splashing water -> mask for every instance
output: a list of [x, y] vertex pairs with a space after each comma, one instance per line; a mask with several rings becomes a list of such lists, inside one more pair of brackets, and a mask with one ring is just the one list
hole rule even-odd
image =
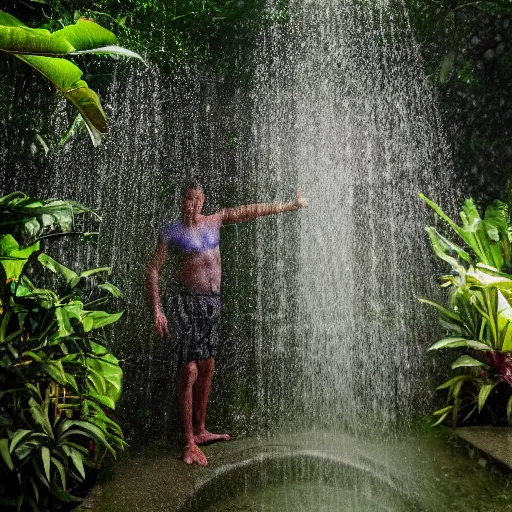
[[[358, 432], [375, 427], [387, 427], [428, 409], [429, 394], [424, 383], [430, 373], [423, 352], [433, 324], [415, 297], [432, 295], [433, 269], [423, 231], [427, 215], [416, 195], [422, 191], [448, 207], [452, 204], [451, 167], [434, 101], [402, 2], [346, 0], [290, 0], [290, 21], [264, 30], [256, 57], [258, 65], [252, 92], [183, 66], [166, 73], [129, 63], [117, 64], [90, 81], [91, 87], [109, 89], [102, 99], [111, 120], [111, 133], [95, 151], [84, 137], [43, 158], [32, 145], [32, 157], [16, 158], [31, 144], [28, 131], [13, 131], [2, 151], [10, 162], [1, 173], [5, 190], [22, 189], [41, 197], [65, 197], [85, 203], [101, 213], [104, 220], [99, 244], [61, 252], [61, 257], [75, 267], [112, 265], [114, 282], [124, 290], [124, 319], [111, 333], [112, 348], [125, 363], [124, 426], [133, 439], [166, 440], [177, 435], [175, 345], [156, 338], [145, 297], [143, 275], [163, 219], [179, 216], [178, 186], [193, 167], [206, 187], [208, 212], [247, 202], [291, 201], [299, 188], [310, 201], [309, 209], [226, 228], [222, 238], [224, 311], [223, 342], [210, 408], [211, 423], [230, 427], [240, 434], [265, 432], [276, 426], [299, 430], [314, 427]], [[44, 113], [55, 106], [50, 128], [65, 133], [64, 100], [48, 106], [44, 93], [29, 100]], [[28, 115], [29, 88], [12, 95], [12, 115]], [[170, 264], [160, 286], [164, 305], [173, 293]], [[37, 130], [43, 122], [35, 116], [26, 122]]]
[[[260, 393], [263, 410], [273, 409], [284, 415], [291, 404], [295, 405], [294, 425], [360, 432], [405, 423], [428, 410], [429, 394], [424, 383], [428, 375], [425, 345], [433, 328], [432, 320], [416, 302], [418, 296], [431, 295], [434, 272], [422, 229], [427, 223], [426, 213], [417, 196], [422, 190], [451, 205], [456, 192], [450, 191], [451, 165], [432, 91], [424, 74], [421, 58], [402, 3], [316, 0], [290, 2], [290, 23], [269, 31], [260, 49], [262, 56], [254, 102], [254, 152], [268, 169], [260, 181], [261, 189], [301, 188], [311, 202], [308, 210], [300, 212], [295, 234], [282, 220], [273, 248], [281, 255], [269, 270], [267, 258], [258, 257], [261, 296], [270, 283], [274, 283], [274, 301], [283, 305], [269, 337], [262, 341], [258, 355], [262, 372], [278, 374], [277, 384], [266, 378], [285, 400], [276, 405], [276, 396]], [[283, 256], [283, 244], [292, 234], [298, 238], [291, 255]], [[270, 235], [262, 230], [258, 247], [264, 247]], [[283, 328], [295, 341], [283, 346]], [[278, 364], [275, 354], [288, 353]], [[296, 293], [289, 295], [291, 279]]]

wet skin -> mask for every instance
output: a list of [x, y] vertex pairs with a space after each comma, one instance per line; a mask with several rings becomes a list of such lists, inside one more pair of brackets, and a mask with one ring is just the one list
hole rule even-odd
[[[182, 205], [181, 243], [174, 244], [171, 248], [177, 253], [179, 263], [179, 281], [184, 288], [194, 293], [220, 293], [222, 268], [219, 246], [215, 244], [222, 226], [228, 224], [247, 221], [262, 216], [297, 210], [306, 206], [306, 202], [298, 192], [296, 202], [279, 204], [253, 204], [222, 210], [215, 214], [207, 216], [201, 214], [205, 197], [202, 191], [192, 187], [185, 194]], [[230, 435], [212, 433], [206, 430], [206, 410], [214, 369], [214, 358], [200, 361], [193, 361], [181, 366], [178, 387], [178, 395], [183, 442], [183, 461], [188, 464], [196, 463], [201, 466], [207, 466], [207, 459], [198, 446], [207, 443], [230, 439]], [[168, 321], [161, 309], [158, 284], [160, 270], [166, 258], [168, 244], [159, 238], [152, 262], [146, 272], [147, 289], [153, 311], [155, 328], [160, 336], [168, 335]]]

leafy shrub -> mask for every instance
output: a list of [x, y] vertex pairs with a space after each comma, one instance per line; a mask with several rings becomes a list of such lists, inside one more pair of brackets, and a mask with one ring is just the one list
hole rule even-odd
[[[109, 295], [120, 296], [119, 290], [105, 279], [111, 271], [107, 268], [97, 268], [78, 273], [62, 265], [40, 250], [40, 242], [53, 236], [87, 235], [75, 230], [75, 216], [85, 214], [98, 220], [94, 213], [80, 205], [69, 201], [37, 201], [19, 192], [0, 198], [0, 291], [0, 505], [21, 510], [64, 510], [63, 504], [81, 501], [73, 494], [85, 480], [88, 469], [95, 466], [107, 451], [113, 455], [125, 446], [121, 429], [110, 414], [121, 395], [122, 373], [118, 360], [108, 351], [102, 328], [118, 320], [123, 313], [112, 314], [97, 308], [107, 302]], [[44, 277], [41, 271], [50, 271], [63, 281], [62, 291], [39, 285]], [[37, 278], [38, 284], [28, 277], [29, 272]]]
[[512, 415], [512, 275], [501, 271], [510, 265], [510, 245], [511, 237], [507, 205], [497, 200], [486, 209], [485, 216], [481, 218], [472, 199], [466, 200], [461, 211], [462, 226], [457, 225], [431, 200], [421, 195], [426, 202], [464, 241], [468, 251], [447, 239], [433, 227], [426, 227], [435, 254], [442, 260], [450, 264], [452, 270], [450, 274], [441, 276], [441, 287], [448, 289], [450, 293], [447, 306], [423, 299], [419, 300], [436, 308], [440, 315], [441, 324], [449, 334], [430, 346], [431, 351], [443, 349], [467, 349], [450, 366], [458, 374], [436, 388], [448, 392], [446, 405], [434, 413], [438, 418], [434, 425], [440, 424], [451, 414], [453, 426], [467, 421], [477, 409], [480, 414], [490, 395], [500, 384], [509, 398], [505, 413], [508, 419]]

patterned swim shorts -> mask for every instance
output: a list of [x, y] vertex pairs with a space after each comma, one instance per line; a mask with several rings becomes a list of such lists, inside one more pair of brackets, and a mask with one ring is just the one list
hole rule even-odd
[[180, 360], [181, 364], [186, 364], [192, 361], [196, 361], [205, 360], [215, 356], [219, 340], [218, 333], [218, 326], [220, 318], [221, 304], [220, 295], [216, 294], [206, 295], [185, 293], [181, 293], [177, 298], [177, 309], [175, 313], [180, 346]]

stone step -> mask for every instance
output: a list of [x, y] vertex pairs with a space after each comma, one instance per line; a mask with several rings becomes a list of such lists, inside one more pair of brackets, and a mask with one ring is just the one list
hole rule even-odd
[[485, 426], [481, 427], [462, 427], [455, 430], [456, 435], [473, 446], [484, 455], [494, 460], [512, 470], [512, 427], [500, 427]]

